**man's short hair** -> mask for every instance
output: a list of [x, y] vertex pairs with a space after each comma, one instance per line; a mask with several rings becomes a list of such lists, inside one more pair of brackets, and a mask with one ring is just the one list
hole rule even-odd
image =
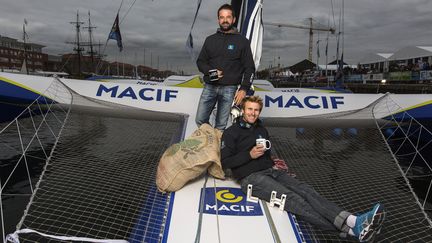
[[242, 107], [243, 111], [245, 107], [245, 103], [248, 102], [258, 103], [260, 106], [260, 112], [262, 111], [263, 105], [263, 101], [261, 97], [257, 96], [248, 96], [244, 98], [243, 98], [241, 107]]
[[217, 14], [218, 19], [219, 17], [219, 12], [224, 9], [226, 10], [230, 10], [232, 12], [232, 16], [235, 17], [235, 15], [233, 7], [229, 4], [224, 4], [218, 9]]

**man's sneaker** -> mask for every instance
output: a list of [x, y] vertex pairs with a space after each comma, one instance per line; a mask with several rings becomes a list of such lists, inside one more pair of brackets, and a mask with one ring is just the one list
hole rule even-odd
[[353, 229], [352, 229], [354, 234], [360, 242], [365, 242], [369, 241], [373, 238], [376, 233], [379, 233], [382, 224], [385, 218], [384, 206], [378, 203], [374, 206], [372, 210], [361, 215], [357, 216], [356, 223]]

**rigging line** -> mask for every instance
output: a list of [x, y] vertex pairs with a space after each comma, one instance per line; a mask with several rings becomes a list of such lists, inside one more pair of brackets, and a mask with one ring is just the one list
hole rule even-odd
[[[330, 32], [327, 32], [326, 42], [325, 55], [326, 58], [325, 63], [326, 65], [325, 70], [325, 74], [327, 81], [327, 86], [330, 86], [329, 80], [327, 76], [328, 76], [327, 70], [328, 68], [328, 52], [329, 36]], [[330, 28], [330, 17], [328, 20], [328, 28]]]
[[208, 179], [208, 173], [206, 173], [205, 178], [204, 184], [203, 185], [201, 197], [200, 202], [199, 212], [200, 212], [198, 221], [198, 225], [196, 234], [195, 243], [199, 243], [200, 241], [201, 232], [202, 226], [202, 220], [204, 208], [204, 203], [206, 186]]
[[101, 57], [99, 59], [98, 63], [96, 67], [96, 74], [98, 74], [102, 65], [102, 60], [107, 46], [109, 39], [109, 37], [108, 37], [104, 46], [102, 53], [100, 53]]
[[[96, 67], [96, 74], [98, 74], [102, 66], [102, 59], [105, 53], [107, 45], [109, 40], [109, 36], [108, 36], [102, 52], [101, 54], [100, 52], [101, 57]], [[126, 13], [122, 18], [119, 24], [120, 25], [128, 14], [133, 5], [135, 4], [136, 0], [134, 0], [134, 1], [129, 8]], [[122, 0], [117, 12], [118, 15], [123, 4], [124, 0]]]
[[343, 53], [344, 41], [344, 0], [342, 0], [341, 12], [340, 21], [340, 32], [342, 35], [342, 51]]
[[193, 28], [196, 21], [197, 16], [201, 5], [202, 0], [198, 0], [197, 4], [197, 8], [195, 14], [193, 22], [191, 26], [190, 33], [191, 33]]
[[217, 179], [213, 178], [213, 184], [215, 197], [216, 213], [217, 232], [218, 234], [218, 242], [221, 243], [220, 230], [219, 215], [218, 210], [219, 212], [218, 208], [219, 208], [218, 204], [218, 200], [216, 196], [216, 180]]
[[[119, 26], [121, 24], [130, 11], [133, 6], [136, 2], [136, 0], [134, 0], [134, 1], [126, 12], [126, 13], [122, 18], [120, 21]], [[123, 2], [123, 0], [122, 0], [122, 4]], [[120, 7], [119, 10], [120, 12]]]
[[[99, 72], [102, 65], [102, 58], [104, 54], [109, 40], [109, 35], [104, 46], [102, 53], [100, 53], [101, 57], [96, 67], [96, 75]], [[119, 23], [119, 25], [120, 25], [128, 14], [131, 9], [132, 8], [136, 1], [137, 0], [134, 0], [134, 1], [126, 12], [126, 13], [122, 18]], [[125, 0], [122, 0], [117, 12], [117, 14], [119, 13], [124, 1]]]
[[[4, 190], [15, 172], [17, 169], [19, 165], [23, 160], [23, 157], [26, 162], [25, 155], [25, 153], [22, 142], [22, 137], [19, 128], [19, 124], [18, 119], [16, 119], [10, 124], [14, 123], [16, 124], [18, 136], [20, 140], [20, 143], [22, 151], [23, 154], [20, 157], [9, 175], [3, 184], [3, 187], [0, 187], [0, 192]], [[29, 144], [31, 144], [30, 142]], [[27, 108], [26, 109], [27, 111]], [[30, 183], [31, 185], [31, 182]]]
[[340, 61], [339, 56], [340, 52], [339, 47], [340, 49], [340, 44], [341, 28], [341, 21], [342, 13], [342, 9], [341, 7], [339, 15], [338, 30], [339, 30], [337, 36], [337, 47], [336, 58], [338, 66], [339, 64], [339, 59]]
[[192, 31], [198, 15], [202, 0], [198, 0], [197, 5], [197, 7], [192, 25], [191, 26], [189, 34], [187, 38], [186, 44], [186, 48], [189, 53], [191, 58], [193, 61], [194, 62], [196, 61], [196, 57], [195, 53], [193, 49], [193, 40]]
[[[49, 156], [45, 162], [45, 164], [41, 174], [40, 174], [38, 182], [37, 182], [35, 187], [35, 191], [30, 198], [30, 199], [24, 211], [24, 213], [16, 227], [16, 229], [20, 229], [24, 223], [24, 219], [27, 215], [29, 211], [30, 205], [32, 205], [33, 201], [34, 201], [35, 195], [41, 184], [46, 172], [49, 164], [51, 161], [51, 159], [54, 155], [54, 151], [57, 147], [58, 143], [70, 114], [71, 109], [71, 105], [72, 105], [74, 101], [74, 97], [70, 89], [57, 77], [53, 78], [58, 81], [63, 87], [65, 87], [71, 96], [71, 98], [67, 111], [63, 111], [66, 113], [65, 117], [57, 134], [58, 135], [54, 135], [55, 139], [55, 141], [51, 149]], [[45, 122], [48, 125], [46, 117], [50, 111], [50, 106], [46, 113], [41, 122], [41, 123]], [[51, 103], [52, 106], [55, 103]], [[37, 101], [38, 105], [40, 104]]]
[[118, 13], [119, 13], [124, 1], [125, 0], [122, 0], [117, 12]]
[[72, 55], [69, 55], [68, 57], [61, 68], [60, 67], [60, 72], [66, 71], [65, 70], [66, 66], [72, 57]]
[[[27, 176], [27, 177], [29, 181], [30, 188], [32, 193], [34, 193], [33, 187], [29, 170], [29, 168], [26, 154], [27, 150], [32, 143], [32, 140], [33, 142], [35, 136], [34, 135], [25, 149], [24, 148], [23, 139], [21, 133], [20, 127], [18, 121], [19, 120], [15, 120], [17, 121], [17, 130], [19, 135], [20, 143], [22, 151], [24, 158], [24, 163], [26, 168]], [[37, 130], [35, 133], [36, 136], [37, 132]], [[27, 108], [28, 110], [28, 107]]]
[[5, 222], [4, 218], [3, 205], [3, 199], [2, 188], [1, 177], [0, 179], [0, 214], [1, 230], [2, 234], [0, 239], [2, 239], [4, 243], [5, 241], [6, 243], [5, 236], [5, 226], [4, 228]]
[[[327, 25], [327, 28], [329, 29], [331, 28], [330, 24], [330, 20], [332, 13], [333, 15], [333, 22], [334, 22], [334, 16], [333, 4], [333, 0], [331, 0], [331, 13], [329, 13], [329, 17]], [[327, 41], [327, 47], [328, 45], [328, 41], [330, 32], [328, 30], [327, 32], [327, 38], [326, 43]], [[333, 24], [333, 28], [335, 28], [335, 23], [334, 23]]]
[[333, 19], [333, 26], [336, 26], [335, 20], [335, 16], [334, 9], [333, 0], [331, 0], [331, 7]]
[[342, 6], [340, 9], [339, 16], [338, 27], [339, 31], [338, 34], [338, 38], [339, 38], [342, 32], [341, 29], [342, 15]]
[[[432, 225], [432, 221], [429, 216], [426, 212], [425, 210], [424, 204], [421, 203], [419, 198], [415, 192], [409, 181], [409, 180], [398, 161], [397, 155], [393, 152], [388, 142], [387, 141], [385, 136], [379, 124], [378, 125], [378, 120], [375, 115], [374, 111], [378, 103], [375, 103], [372, 110], [372, 115], [374, 119], [375, 123], [381, 137], [385, 143], [387, 149], [390, 153], [396, 163], [396, 165], [404, 179], [418, 206], [420, 207], [423, 214], [429, 225]], [[388, 97], [389, 93], [387, 93], [379, 100], [381, 100], [386, 97], [387, 101], [385, 105], [388, 107], [388, 100], [395, 102]], [[397, 126], [400, 127], [400, 125], [397, 121], [393, 115], [392, 115], [390, 120], [395, 121]], [[417, 120], [411, 117], [411, 119]], [[425, 203], [427, 199], [428, 198], [423, 202]]]

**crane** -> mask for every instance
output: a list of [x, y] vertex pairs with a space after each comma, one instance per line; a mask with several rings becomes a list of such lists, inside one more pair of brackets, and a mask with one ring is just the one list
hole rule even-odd
[[309, 30], [309, 40], [308, 59], [310, 61], [312, 61], [313, 40], [313, 31], [328, 31], [332, 33], [333, 34], [335, 33], [335, 29], [333, 28], [313, 27], [313, 20], [312, 18], [308, 18], [310, 23], [310, 25], [308, 26], [299, 25], [295, 24], [279, 23], [265, 22], [264, 25], [268, 25], [280, 27], [297, 28], [301, 29], [305, 29]]

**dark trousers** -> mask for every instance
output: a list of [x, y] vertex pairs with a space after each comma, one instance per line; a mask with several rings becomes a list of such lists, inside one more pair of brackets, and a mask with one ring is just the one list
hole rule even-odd
[[316, 226], [323, 230], [329, 230], [342, 232], [346, 232], [348, 227], [344, 226], [346, 218], [351, 214], [343, 210], [334, 203], [327, 200], [320, 195], [309, 185], [300, 181], [283, 171], [270, 168], [268, 169], [253, 173], [241, 180], [241, 186], [242, 190], [246, 195], [248, 183], [249, 184], [253, 185], [252, 195], [266, 201], [270, 201], [271, 194], [272, 190], [277, 192], [277, 197], [280, 198], [282, 194], [286, 194], [285, 210], [294, 214], [299, 218]]

